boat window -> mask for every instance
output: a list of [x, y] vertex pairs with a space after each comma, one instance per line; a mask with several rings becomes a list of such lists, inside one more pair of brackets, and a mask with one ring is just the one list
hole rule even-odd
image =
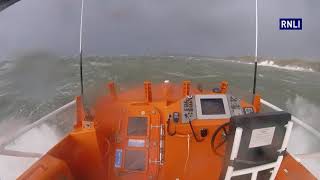
[[147, 134], [147, 118], [145, 117], [129, 117], [128, 122], [128, 127], [127, 132], [128, 136], [146, 136]]
[[126, 152], [125, 159], [125, 163], [124, 165], [125, 169], [139, 171], [143, 171], [145, 168], [145, 152], [142, 150], [127, 150]]

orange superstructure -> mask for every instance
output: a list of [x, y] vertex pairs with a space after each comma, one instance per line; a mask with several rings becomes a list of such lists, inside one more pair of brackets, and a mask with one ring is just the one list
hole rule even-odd
[[[185, 81], [180, 85], [173, 84], [168, 81], [154, 85], [147, 80], [143, 86], [131, 89], [125, 92], [116, 92], [115, 83], [108, 84], [110, 94], [100, 98], [96, 105], [90, 109], [90, 118], [83, 108], [81, 98], [77, 96], [76, 122], [73, 130], [60, 142], [55, 146], [18, 178], [22, 180], [37, 179], [53, 179], [57, 180], [78, 179], [97, 180], [101, 179], [122, 180], [144, 180], [186, 180], [202, 180], [227, 179], [226, 167], [232, 165], [226, 163], [228, 151], [232, 152], [226, 144], [230, 144], [229, 129], [228, 125], [233, 117], [249, 114], [259, 114], [260, 108], [260, 96], [256, 96], [253, 101], [253, 105], [241, 99], [236, 98], [228, 94], [228, 83], [224, 80], [219, 87], [214, 90], [200, 90], [192, 87], [190, 81]], [[279, 156], [283, 157], [279, 170], [269, 169], [270, 177], [273, 171], [277, 173], [276, 179], [317, 179], [289, 154], [280, 152]], [[253, 132], [248, 149], [270, 146], [277, 138], [278, 133], [272, 134], [272, 142], [267, 142], [268, 134], [265, 134], [265, 142], [253, 142]], [[241, 142], [246, 143], [243, 135]], [[257, 179], [264, 179], [259, 174]], [[285, 142], [285, 138], [280, 140]]]

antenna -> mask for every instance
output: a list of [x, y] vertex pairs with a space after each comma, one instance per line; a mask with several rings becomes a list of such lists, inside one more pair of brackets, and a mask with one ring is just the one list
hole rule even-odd
[[258, 0], [255, 0], [256, 7], [255, 10], [255, 21], [256, 19], [255, 24], [255, 58], [254, 67], [255, 65], [254, 72], [254, 78], [253, 91], [253, 95], [255, 95], [256, 91], [256, 82], [257, 72], [258, 56]]
[[82, 43], [83, 31], [83, 23], [84, 5], [84, 0], [81, 0], [81, 7], [80, 24], [80, 34], [79, 38], [80, 38], [79, 44], [79, 48], [80, 62], [79, 61], [80, 67], [80, 76], [81, 92], [81, 96], [84, 109], [85, 113], [85, 120], [90, 121], [92, 120], [92, 117], [88, 108], [86, 108], [86, 106], [84, 96], [83, 76], [83, 61], [82, 63], [83, 55]]
[[80, 43], [79, 47], [80, 63], [79, 61], [80, 65], [80, 77], [81, 91], [81, 95], [83, 99], [84, 90], [83, 89], [83, 69], [82, 56], [83, 52], [82, 47], [82, 42], [83, 26], [83, 16], [84, 4], [84, 0], [81, 0], [81, 7], [80, 24], [80, 39], [79, 43]]

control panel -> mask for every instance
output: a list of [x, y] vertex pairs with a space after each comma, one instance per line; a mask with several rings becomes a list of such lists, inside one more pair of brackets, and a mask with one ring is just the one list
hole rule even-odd
[[[223, 94], [211, 94], [207, 95], [202, 95], [188, 96], [181, 100], [182, 119], [182, 123], [187, 123], [195, 119], [203, 120], [208, 119], [223, 119], [230, 118], [231, 116], [227, 96]], [[240, 107], [240, 102], [239, 105]]]
[[240, 99], [234, 96], [230, 95], [228, 96], [228, 100], [230, 108], [230, 112], [232, 116], [244, 115], [242, 114], [244, 114], [243, 109], [241, 106], [240, 101]]
[[196, 109], [195, 100], [195, 96], [187, 96], [181, 101], [182, 117], [182, 123], [188, 123], [188, 122], [193, 120], [196, 119]]

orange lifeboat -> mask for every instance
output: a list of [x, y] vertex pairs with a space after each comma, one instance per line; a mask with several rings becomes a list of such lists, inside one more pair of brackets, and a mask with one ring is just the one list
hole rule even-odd
[[316, 179], [309, 171], [292, 157], [286, 150], [292, 127], [291, 115], [285, 112], [268, 113], [260, 112], [260, 96], [255, 96], [252, 104], [233, 96], [228, 93], [228, 84], [225, 80], [215, 89], [208, 91], [201, 89], [191, 88], [191, 81], [185, 81], [180, 85], [171, 84], [168, 80], [161, 84], [153, 85], [146, 80], [144, 86], [118, 93], [113, 82], [109, 84], [109, 94], [100, 98], [96, 105], [89, 110], [90, 114], [84, 109], [81, 97], [76, 97], [76, 122], [73, 130], [18, 178], [19, 180], [43, 179], [66, 180], [77, 179], [98, 180], [102, 179], [119, 180], [133, 179], [142, 180], [194, 180], [198, 179], [207, 180], [219, 179], [223, 180], [254, 179], [299, 179], [308, 180]]

